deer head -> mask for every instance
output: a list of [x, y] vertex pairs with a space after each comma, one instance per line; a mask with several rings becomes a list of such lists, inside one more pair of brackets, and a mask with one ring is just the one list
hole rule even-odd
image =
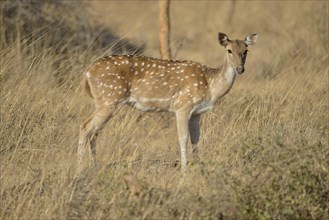
[[226, 56], [227, 62], [229, 66], [230, 67], [234, 69], [235, 73], [239, 74], [243, 73], [245, 69], [244, 67], [248, 51], [248, 46], [250, 46], [256, 43], [259, 34], [255, 33], [251, 34], [247, 36], [244, 40], [230, 40], [227, 35], [223, 33], [218, 33], [218, 38], [220, 45], [226, 48], [227, 52]]

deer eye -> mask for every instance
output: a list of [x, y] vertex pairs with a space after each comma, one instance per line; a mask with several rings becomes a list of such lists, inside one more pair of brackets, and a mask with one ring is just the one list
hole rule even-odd
[[232, 54], [232, 50], [228, 49], [227, 52], [231, 54]]

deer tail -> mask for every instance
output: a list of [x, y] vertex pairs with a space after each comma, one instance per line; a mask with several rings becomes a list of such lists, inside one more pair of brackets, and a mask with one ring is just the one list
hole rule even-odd
[[91, 92], [91, 90], [88, 79], [83, 80], [86, 81], [84, 83], [84, 87], [87, 94], [92, 98], [93, 98], [93, 96]]

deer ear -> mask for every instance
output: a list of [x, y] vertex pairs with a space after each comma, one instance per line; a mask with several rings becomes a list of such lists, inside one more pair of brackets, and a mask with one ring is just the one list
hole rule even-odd
[[226, 47], [229, 41], [229, 39], [227, 35], [223, 33], [219, 32], [218, 35], [218, 40], [221, 46], [222, 46]]
[[254, 45], [256, 42], [258, 38], [258, 33], [253, 33], [251, 34], [247, 36], [246, 35], [245, 42], [248, 46]]

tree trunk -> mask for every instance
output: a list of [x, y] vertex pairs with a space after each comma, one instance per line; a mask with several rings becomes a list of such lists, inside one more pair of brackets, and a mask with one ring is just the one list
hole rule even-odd
[[172, 59], [172, 57], [170, 45], [170, 19], [169, 12], [170, 4], [170, 0], [159, 0], [159, 33], [160, 53], [160, 57], [163, 59]]

